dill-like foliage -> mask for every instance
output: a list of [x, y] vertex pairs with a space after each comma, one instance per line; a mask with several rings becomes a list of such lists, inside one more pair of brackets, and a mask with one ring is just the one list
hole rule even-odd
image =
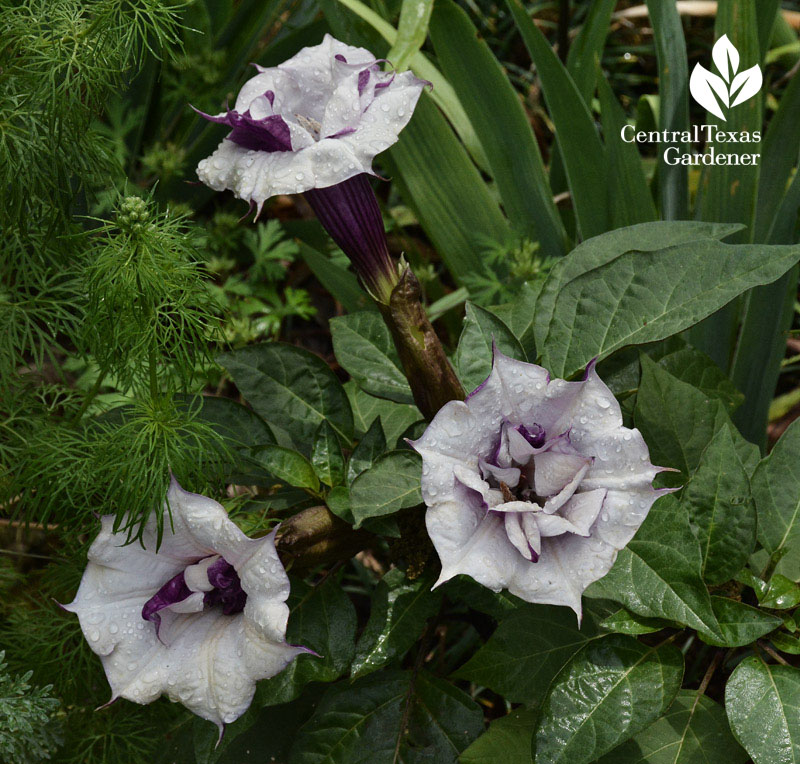
[[51, 687], [32, 687], [29, 683], [32, 672], [12, 677], [7, 669], [4, 652], [0, 652], [0, 759], [7, 764], [33, 764], [49, 758], [61, 741], [60, 727], [53, 717], [60, 704], [50, 694]]

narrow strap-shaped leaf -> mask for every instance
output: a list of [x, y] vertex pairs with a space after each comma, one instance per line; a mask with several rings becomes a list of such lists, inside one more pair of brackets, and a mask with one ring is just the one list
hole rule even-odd
[[598, 79], [598, 93], [601, 110], [611, 197], [611, 216], [615, 228], [657, 220], [657, 213], [643, 169], [641, 158], [635, 144], [622, 140], [621, 133], [627, 121], [624, 113], [608, 83], [601, 75]]
[[[731, 238], [734, 243], [753, 241], [753, 228], [759, 172], [758, 165], [740, 166], [727, 164], [710, 166], [704, 175], [700, 190], [700, 217], [707, 221], [744, 223], [747, 227]], [[714, 36], [719, 41], [725, 34], [740, 53], [740, 73], [761, 62], [756, 23], [755, 0], [728, 0], [719, 4]], [[689, 335], [693, 344], [711, 356], [723, 370], [729, 371], [733, 362], [734, 345], [742, 308], [741, 301], [736, 301], [691, 330]], [[723, 131], [730, 131], [755, 133], [762, 128], [762, 98], [757, 94], [744, 103], [728, 109], [725, 122], [708, 113], [707, 121]], [[710, 142], [706, 149], [727, 154], [756, 154], [760, 152], [759, 143], [726, 143]]]
[[780, 0], [758, 0], [757, 5], [757, 24], [759, 43], [762, 60], [767, 51], [775, 24], [776, 18], [781, 6]]
[[554, 204], [536, 139], [517, 95], [487, 44], [478, 38], [476, 30], [463, 10], [450, 0], [438, 0], [430, 25], [431, 36], [441, 68], [453, 86], [484, 148], [507, 214], [516, 229], [539, 240], [544, 253], [550, 256], [564, 255], [566, 233]]
[[433, 0], [403, 0], [399, 19], [396, 39], [387, 57], [399, 71], [407, 68], [412, 58], [419, 52], [427, 37], [429, 20], [433, 9]]
[[[478, 171], [442, 115], [427, 94], [423, 93], [417, 105], [413, 118], [401, 135], [400, 140], [388, 153], [390, 170], [414, 208], [422, 225], [456, 281], [480, 268], [481, 257], [480, 238], [485, 237], [498, 241], [504, 241], [509, 232], [508, 224]], [[387, 164], [385, 154], [381, 160]]]
[[591, 114], [574, 82], [544, 36], [538, 29], [519, 0], [506, 0], [538, 72], [547, 105], [554, 123], [562, 154], [580, 235], [584, 239], [603, 233], [609, 228], [608, 197], [603, 148]]
[[[660, 114], [659, 130], [684, 131], [689, 129], [688, 86], [688, 68], [686, 47], [681, 20], [675, 3], [658, 0], [647, 0], [656, 48], [659, 74]], [[667, 165], [662, 156], [659, 161], [658, 172], [661, 214], [665, 220], [684, 219], [688, 216], [688, 174], [687, 167]]]
[[301, 256], [310, 269], [332, 296], [341, 303], [348, 312], [354, 312], [367, 309], [374, 309], [374, 302], [360, 286], [356, 276], [304, 242], [297, 241]]
[[566, 63], [567, 68], [584, 100], [589, 106], [598, 75], [597, 62], [601, 57], [610, 26], [611, 15], [616, 5], [616, 0], [597, 0], [591, 3], [584, 23], [569, 50]]

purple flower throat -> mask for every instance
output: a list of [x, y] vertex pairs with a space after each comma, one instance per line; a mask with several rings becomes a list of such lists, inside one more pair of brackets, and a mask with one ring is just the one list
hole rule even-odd
[[[209, 608], [220, 605], [224, 615], [233, 615], [243, 611], [248, 596], [242, 588], [240, 579], [234, 567], [221, 557], [208, 567], [206, 572], [209, 584], [214, 588], [203, 592], [202, 609]], [[185, 571], [178, 574], [164, 584], [144, 605], [142, 611], [142, 619], [155, 623], [158, 634], [161, 623], [160, 611], [187, 600], [191, 596], [200, 592], [192, 590], [187, 583]], [[196, 611], [187, 610], [181, 612], [200, 612], [198, 607]]]

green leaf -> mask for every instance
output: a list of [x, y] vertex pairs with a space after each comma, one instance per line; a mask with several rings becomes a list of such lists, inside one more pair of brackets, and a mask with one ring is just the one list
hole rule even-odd
[[507, 214], [516, 229], [541, 243], [542, 251], [552, 257], [563, 255], [566, 250], [566, 233], [554, 203], [537, 142], [518, 96], [486, 42], [481, 39], [466, 13], [450, 0], [437, 0], [431, 23], [431, 37], [441, 69], [453, 86], [483, 146]]
[[397, 71], [404, 71], [412, 60], [419, 52], [425, 42], [428, 32], [428, 26], [433, 6], [433, 0], [403, 0], [400, 13], [396, 39], [389, 52], [387, 58]]
[[413, 396], [403, 371], [388, 328], [378, 313], [370, 311], [354, 313], [331, 319], [330, 325], [335, 355], [338, 361], [363, 390], [373, 395], [401, 403], [413, 404]]
[[387, 443], [395, 445], [398, 439], [407, 429], [412, 424], [423, 419], [422, 415], [416, 407], [412, 405], [399, 404], [372, 396], [360, 389], [354, 381], [348, 381], [344, 386], [351, 404], [357, 434], [362, 435], [367, 432], [375, 420], [379, 418], [386, 436]]
[[266, 445], [255, 454], [255, 460], [277, 478], [289, 485], [309, 490], [315, 493], [319, 491], [320, 483], [312, 465], [302, 454], [291, 449], [276, 445]]
[[712, 639], [722, 640], [723, 635], [714, 613], [708, 592], [700, 574], [702, 560], [699, 545], [691, 529], [687, 512], [674, 496], [664, 496], [655, 503], [633, 540], [620, 552], [612, 569], [598, 584], [604, 596], [617, 601], [633, 612], [646, 617], [663, 618], [693, 628]]
[[703, 560], [702, 576], [710, 585], [721, 584], [733, 577], [747, 562], [756, 544], [756, 514], [747, 473], [737, 453], [732, 424], [726, 424], [718, 430], [703, 453], [698, 467], [684, 490], [681, 501], [687, 509], [700, 543]]
[[603, 124], [607, 170], [610, 181], [611, 205], [611, 218], [615, 228], [656, 220], [658, 216], [643, 168], [642, 160], [636, 144], [623, 141], [620, 134], [627, 123], [625, 114], [605, 77], [601, 75], [598, 79], [598, 93]]
[[334, 429], [327, 421], [321, 422], [317, 430], [313, 444], [311, 462], [316, 474], [322, 482], [331, 487], [341, 484], [344, 480], [345, 464], [340, 441]]
[[783, 554], [775, 569], [795, 580], [800, 578], [800, 421], [794, 421], [778, 441], [769, 456], [763, 460], [753, 475], [752, 488], [758, 514], [758, 540], [769, 554], [777, 556]]
[[[641, 358], [642, 374], [634, 415], [635, 424], [642, 433], [649, 447], [651, 459], [655, 464], [680, 470], [682, 474], [669, 480], [667, 475], [662, 476], [672, 485], [681, 485], [696, 469], [705, 450], [717, 433], [730, 422], [724, 405], [718, 400], [711, 400], [699, 390], [677, 379], [643, 354]], [[730, 430], [739, 458], [749, 474], [758, 460], [758, 448], [747, 442], [734, 430]]]
[[506, 0], [537, 70], [546, 102], [557, 132], [573, 205], [581, 237], [585, 239], [605, 232], [609, 226], [608, 193], [604, 151], [591, 114], [577, 87], [546, 39], [533, 22], [524, 6], [517, 0]]
[[327, 691], [311, 719], [301, 728], [287, 760], [289, 764], [344, 764], [367, 761], [372, 764], [451, 762], [483, 731], [482, 712], [466, 694], [444, 681], [420, 672], [415, 679], [409, 672], [385, 671], [359, 678], [351, 684], [333, 686]]
[[351, 668], [351, 676], [355, 678], [367, 674], [404, 655], [419, 638], [429, 618], [438, 612], [441, 601], [441, 592], [430, 592], [432, 581], [429, 575], [409, 582], [402, 570], [395, 568], [386, 573], [377, 586], [373, 595], [369, 620], [356, 646], [356, 655]]
[[459, 602], [479, 612], [484, 613], [499, 621], [505, 618], [519, 609], [529, 607], [527, 603], [507, 591], [495, 592], [479, 584], [473, 579], [466, 575], [458, 575], [443, 584], [443, 591], [449, 599]]
[[487, 731], [471, 744], [459, 757], [459, 764], [520, 764], [531, 764], [531, 737], [535, 728], [537, 713], [535, 709], [517, 708], [505, 716], [494, 720]]
[[791, 609], [800, 604], [800, 585], [785, 576], [781, 574], [773, 574], [763, 592], [756, 589], [756, 593], [761, 606], [772, 609]]
[[543, 706], [533, 743], [536, 764], [588, 764], [645, 728], [665, 712], [680, 688], [683, 675], [683, 657], [679, 649], [671, 644], [649, 647], [626, 635], [609, 635], [591, 642], [575, 655], [554, 680]]
[[[482, 258], [481, 236], [496, 241], [505, 241], [509, 235], [509, 226], [482, 177], [442, 114], [437, 110], [427, 93], [422, 93], [412, 119], [388, 154], [389, 167], [405, 198], [415, 211], [422, 226], [453, 277], [460, 283], [463, 276], [480, 269]], [[387, 164], [387, 154], [381, 160]]]
[[610, 264], [625, 253], [634, 252], [651, 252], [678, 245], [708, 239], [722, 239], [739, 230], [740, 226], [681, 221], [677, 222], [659, 222], [645, 223], [611, 231], [584, 242], [575, 248], [567, 257], [560, 260], [554, 265], [541, 289], [536, 302], [535, 335], [537, 346], [541, 348], [547, 337], [559, 294], [566, 284], [583, 274]]
[[604, 81], [602, 77], [598, 78], [597, 62], [602, 58], [603, 50], [611, 25], [611, 17], [616, 5], [616, 0], [598, 0], [590, 5], [582, 26], [568, 49], [566, 67], [584, 101], [589, 105], [598, 79]]
[[[800, 259], [800, 247], [783, 247], [759, 245], [729, 245], [713, 240], [701, 240], [654, 251], [628, 251], [599, 267], [587, 262], [587, 269], [566, 280], [551, 272], [550, 278], [562, 278], [543, 342], [537, 344], [546, 367], [557, 376], [566, 377], [579, 372], [592, 358], [603, 358], [622, 347], [660, 340], [694, 325], [750, 288], [776, 280]], [[572, 259], [573, 273], [579, 261], [574, 252], [564, 260]]]
[[322, 359], [307, 350], [282, 343], [263, 343], [220, 355], [219, 363], [228, 370], [241, 393], [255, 410], [269, 423], [277, 426], [289, 433], [298, 449], [307, 453], [319, 423], [327, 419], [344, 441], [349, 444], [353, 436], [353, 417], [346, 393], [332, 371]]
[[702, 639], [710, 644], [727, 647], [735, 647], [748, 645], [779, 627], [783, 623], [782, 619], [741, 602], [724, 597], [711, 596], [712, 606], [721, 628], [724, 638], [720, 640], [715, 640], [701, 634]]
[[730, 724], [736, 737], [750, 755], [755, 764], [795, 764], [800, 758], [800, 669], [789, 666], [769, 665], [755, 657], [748, 657], [738, 665], [729, 679], [725, 692], [725, 706]]
[[228, 440], [233, 447], [250, 448], [275, 442], [275, 436], [267, 423], [253, 410], [229, 398], [202, 395], [188, 395], [180, 394], [175, 397], [176, 403], [192, 410], [199, 405], [198, 418], [210, 424], [214, 430]]
[[420, 485], [421, 475], [421, 459], [415, 452], [408, 450], [388, 452], [378, 458], [371, 466], [356, 477], [350, 488], [350, 500], [356, 528], [366, 519], [391, 514], [403, 508], [414, 506], [422, 502]]
[[335, 578], [329, 578], [323, 584], [313, 587], [298, 579], [293, 579], [289, 599], [290, 614], [287, 631], [287, 642], [308, 647], [319, 655], [301, 655], [279, 674], [258, 684], [254, 704], [255, 708], [286, 703], [297, 697], [309, 682], [330, 682], [335, 680], [347, 670], [353, 658], [355, 646], [356, 614], [351, 601]]
[[350, 313], [364, 310], [374, 307], [374, 302], [361, 287], [356, 276], [304, 242], [298, 240], [297, 242], [302, 258], [326, 290]]
[[771, 636], [770, 640], [775, 648], [781, 652], [793, 655], [800, 655], [800, 637], [788, 634], [785, 632], [778, 632]]
[[460, 378], [467, 390], [473, 390], [489, 376], [492, 368], [492, 349], [494, 345], [503, 353], [519, 360], [525, 360], [525, 354], [519, 342], [502, 320], [488, 311], [468, 301], [466, 308], [466, 318], [455, 355], [455, 364]]
[[660, 358], [658, 363], [672, 375], [698, 389], [709, 399], [718, 399], [724, 403], [726, 409], [729, 413], [737, 408], [742, 402], [744, 397], [730, 380], [713, 361], [710, 357], [689, 345], [683, 347], [667, 354]]
[[370, 467], [379, 456], [386, 452], [387, 446], [380, 419], [376, 418], [371, 425], [354, 450], [348, 463], [347, 474], [348, 485], [352, 483], [358, 475]]
[[562, 607], [525, 604], [504, 619], [484, 646], [479, 649], [467, 663], [456, 672], [456, 676], [490, 688], [510, 701], [534, 705], [542, 700], [553, 678], [574, 654], [596, 636], [596, 630], [588, 618], [579, 630], [574, 613]]
[[534, 286], [526, 282], [522, 287], [518, 296], [512, 303], [491, 308], [491, 312], [503, 321], [518, 340], [527, 358], [531, 360], [537, 357], [534, 332], [534, 318], [537, 299], [542, 283], [541, 281]]
[[670, 626], [670, 622], [656, 618], [648, 618], [632, 613], [622, 608], [602, 620], [600, 624], [602, 629], [614, 632], [635, 636], [657, 632]]
[[[687, 53], [682, 21], [676, 4], [659, 0], [646, 0], [655, 43], [658, 68], [659, 96], [659, 130], [680, 133], [690, 129], [688, 96], [689, 75]], [[688, 167], [667, 164], [661, 152], [657, 172], [662, 219], [668, 221], [688, 218]], [[690, 148], [688, 144], [677, 144], [683, 153]]]
[[596, 764], [744, 764], [749, 758], [731, 733], [724, 709], [705, 695], [699, 695], [695, 690], [680, 690], [666, 713], [651, 725], [601, 759]]

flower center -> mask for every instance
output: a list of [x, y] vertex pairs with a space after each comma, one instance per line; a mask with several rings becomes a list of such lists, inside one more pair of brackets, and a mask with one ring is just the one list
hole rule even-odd
[[224, 615], [235, 615], [243, 610], [247, 600], [247, 594], [242, 588], [240, 579], [234, 567], [222, 557], [213, 555], [191, 565], [168, 581], [144, 604], [142, 611], [142, 619], [155, 623], [158, 635], [161, 624], [161, 610], [168, 610], [177, 613], [192, 613], [220, 605]]

